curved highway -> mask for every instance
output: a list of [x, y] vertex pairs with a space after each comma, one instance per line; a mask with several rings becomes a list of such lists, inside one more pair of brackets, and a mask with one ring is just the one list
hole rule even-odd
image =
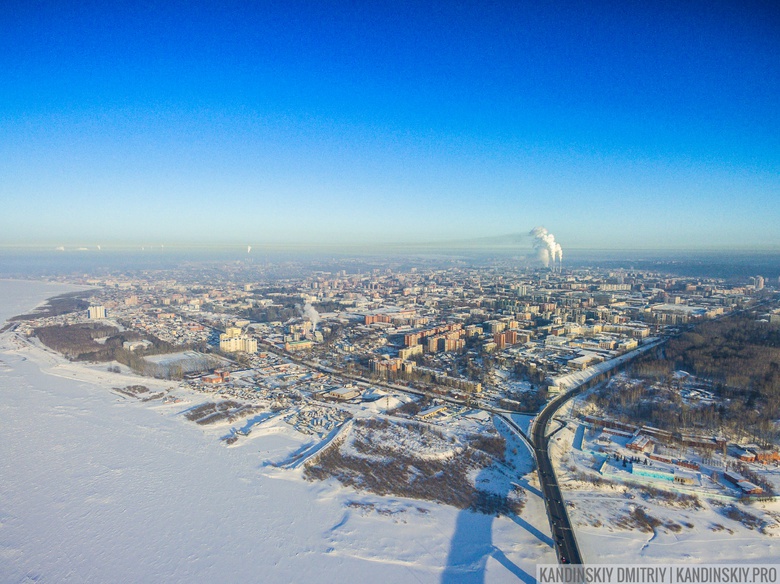
[[555, 473], [548, 452], [548, 438], [546, 431], [549, 421], [558, 409], [569, 399], [584, 389], [577, 388], [552, 400], [539, 415], [534, 422], [531, 432], [531, 440], [537, 461], [539, 478], [546, 505], [554, 542], [560, 563], [565, 564], [582, 564], [582, 559]]
[[605, 375], [610, 375], [646, 351], [665, 341], [658, 340], [627, 355], [608, 370], [582, 382], [569, 391], [560, 395], [549, 402], [533, 422], [530, 436], [537, 462], [541, 488], [545, 499], [549, 519], [560, 563], [582, 564], [582, 559], [555, 473], [548, 452], [549, 437], [546, 432], [550, 421], [557, 411], [565, 402], [604, 379]]

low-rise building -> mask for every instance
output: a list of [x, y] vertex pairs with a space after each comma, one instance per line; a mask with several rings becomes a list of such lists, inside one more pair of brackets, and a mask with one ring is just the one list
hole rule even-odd
[[671, 472], [637, 464], [633, 464], [631, 471], [636, 476], [674, 482], [675, 474]]
[[653, 452], [655, 446], [652, 440], [647, 436], [639, 434], [633, 437], [625, 446], [629, 449], [638, 452], [649, 453]]
[[326, 397], [340, 401], [347, 401], [354, 398], [359, 397], [362, 393], [360, 389], [354, 386], [347, 386], [330, 391], [325, 394]]
[[436, 406], [432, 406], [424, 410], [417, 414], [418, 419], [426, 420], [430, 419], [438, 415], [445, 413], [447, 410], [446, 406], [442, 405], [438, 405]]
[[313, 342], [307, 339], [303, 339], [299, 341], [288, 341], [284, 343], [284, 350], [292, 352], [299, 351], [306, 351], [314, 346]]

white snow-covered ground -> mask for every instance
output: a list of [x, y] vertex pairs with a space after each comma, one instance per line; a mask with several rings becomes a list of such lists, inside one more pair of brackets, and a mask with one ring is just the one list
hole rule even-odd
[[[609, 480], [609, 475], [601, 477], [592, 465], [584, 464], [588, 457], [578, 450], [578, 424], [570, 423], [551, 439], [549, 449], [584, 561], [588, 563], [741, 563], [777, 563], [780, 556], [780, 502], [757, 502], [749, 505], [714, 500], [703, 491], [698, 495], [699, 507], [645, 492], [635, 486]], [[638, 509], [660, 523], [654, 527], [643, 530], [637, 527], [631, 516]], [[729, 516], [728, 509], [736, 509], [749, 515], [747, 521], [739, 521]], [[582, 476], [607, 479], [600, 485], [581, 480]], [[658, 481], [654, 488], [664, 490], [663, 481]]]
[[[263, 462], [287, 457], [310, 442], [277, 418], [260, 427], [234, 449], [216, 439], [226, 428], [202, 427], [186, 420], [181, 412], [207, 400], [203, 395], [176, 388], [173, 393], [184, 398], [181, 403], [143, 402], [113, 393], [110, 388], [140, 383], [155, 391], [171, 389], [171, 383], [109, 372], [103, 367], [69, 363], [58, 355], [7, 332], [0, 335], [0, 582], [48, 581], [89, 582], [123, 581], [208, 582], [501, 582], [532, 581], [536, 563], [554, 563], [543, 502], [530, 487], [522, 518], [495, 518], [422, 501], [375, 496], [339, 486], [336, 481], [306, 482], [299, 471], [276, 468]], [[46, 298], [69, 290], [61, 285], [0, 281], [0, 321], [33, 308]], [[528, 486], [527, 477], [518, 477], [518, 483]]]
[[89, 289], [89, 287], [39, 281], [33, 281], [0, 279], [0, 327], [9, 318], [20, 314], [32, 312], [33, 309], [44, 304], [47, 299], [70, 292]]

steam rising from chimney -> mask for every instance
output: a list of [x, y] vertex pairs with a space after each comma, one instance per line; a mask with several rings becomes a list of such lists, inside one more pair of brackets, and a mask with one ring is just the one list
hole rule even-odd
[[317, 325], [320, 320], [320, 316], [316, 309], [309, 303], [306, 303], [302, 309], [299, 305], [298, 309], [302, 317], [307, 318], [312, 324], [312, 331], [316, 330]]
[[552, 262], [554, 269], [556, 260], [559, 262], [559, 268], [562, 260], [562, 247], [556, 242], [553, 234], [547, 231], [544, 227], [537, 226], [529, 234], [534, 237], [534, 248], [540, 261], [548, 268]]

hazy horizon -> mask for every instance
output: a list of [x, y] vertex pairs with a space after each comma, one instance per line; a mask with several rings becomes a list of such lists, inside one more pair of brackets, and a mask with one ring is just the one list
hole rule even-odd
[[[64, 243], [56, 245], [45, 243], [11, 244], [0, 244], [0, 253], [22, 253], [49, 254], [65, 256], [122, 253], [155, 255], [190, 253], [197, 254], [228, 253], [241, 257], [250, 258], [265, 254], [283, 253], [309, 255], [323, 254], [356, 255], [407, 255], [431, 253], [458, 254], [477, 254], [526, 256], [530, 259], [537, 257], [530, 237], [524, 237], [517, 244], [493, 241], [497, 238], [481, 238], [472, 240], [401, 242], [397, 241], [307, 242], [288, 241], [275, 243], [251, 242], [215, 242], [198, 244], [187, 242], [176, 243], [138, 242], [110, 244], [96, 243]], [[679, 247], [673, 245], [649, 247], [583, 247], [567, 246], [563, 249], [565, 257], [564, 263], [573, 258], [590, 257], [629, 258], [644, 254], [650, 257], [683, 256], [738, 256], [763, 255], [780, 257], [780, 244], [762, 246], [710, 246], [706, 245]]]
[[[532, 254], [534, 238], [529, 232], [457, 239], [403, 241], [399, 239], [366, 238], [343, 241], [324, 240], [316, 241], [304, 241], [291, 239], [272, 242], [255, 239], [201, 242], [194, 241], [146, 240], [111, 242], [77, 240], [16, 243], [0, 243], [0, 250], [13, 251], [57, 252], [64, 253], [75, 252], [84, 253], [89, 252], [126, 251], [153, 252], [199, 250], [231, 250], [248, 254], [263, 252], [284, 251], [300, 252], [339, 251], [350, 253], [373, 253], [383, 250], [402, 253], [428, 250], [441, 251], [463, 251]], [[629, 253], [697, 253], [728, 254], [755, 253], [780, 254], [780, 240], [760, 245], [730, 245], [712, 240], [684, 246], [677, 244], [660, 244], [653, 246], [630, 245], [615, 247], [589, 247], [563, 242], [565, 254], [600, 253], [614, 254]]]
[[[530, 244], [526, 246], [508, 247], [454, 247], [332, 246], [254, 246], [249, 254], [246, 246], [234, 245], [212, 246], [138, 246], [91, 248], [84, 251], [74, 247], [59, 251], [49, 247], [0, 246], [0, 279], [57, 276], [96, 276], [151, 270], [189, 270], [194, 274], [201, 270], [212, 270], [229, 266], [231, 274], [242, 273], [245, 279], [276, 279], [320, 271], [363, 273], [376, 269], [441, 268], [460, 266], [505, 266], [512, 269], [543, 269], [543, 264]], [[564, 250], [563, 269], [597, 268], [656, 271], [673, 275], [745, 281], [752, 276], [761, 275], [774, 282], [780, 277], [780, 250], [593, 250], [571, 249]]]

